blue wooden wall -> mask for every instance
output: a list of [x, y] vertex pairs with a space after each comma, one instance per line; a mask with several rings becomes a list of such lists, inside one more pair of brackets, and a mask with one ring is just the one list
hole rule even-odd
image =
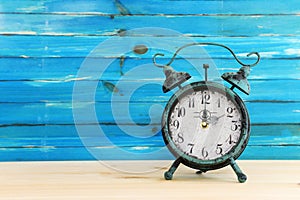
[[[248, 52], [257, 51], [261, 53], [261, 63], [253, 68], [250, 76], [251, 92], [249, 96], [241, 94], [250, 113], [252, 126], [250, 142], [243, 155], [242, 159], [300, 159], [300, 4], [298, 0], [283, 1], [279, 0], [222, 0], [146, 0], [142, 1], [134, 0], [111, 1], [107, 0], [18, 0], [12, 1], [0, 0], [0, 161], [40, 160], [79, 160], [102, 159], [171, 159], [172, 157], [164, 147], [159, 125], [161, 110], [161, 106], [165, 105], [170, 95], [161, 93], [162, 72], [151, 66], [151, 57], [157, 52], [149, 43], [149, 37], [154, 40], [162, 38], [174, 44], [178, 41], [178, 45], [171, 48], [167, 58], [185, 41], [191, 40], [199, 42], [217, 42], [231, 47], [242, 59]], [[126, 37], [149, 46], [148, 52], [142, 55], [129, 52], [123, 55], [114, 52], [119, 52], [119, 46], [114, 43], [111, 51], [96, 53], [98, 45], [106, 41], [117, 41]], [[221, 73], [236, 70], [240, 68], [228, 52], [212, 47], [208, 52]], [[165, 28], [179, 32], [185, 36], [171, 36], [162, 32], [136, 35], [129, 34], [132, 29], [147, 27]], [[88, 76], [82, 77], [78, 74], [88, 57], [95, 63]], [[184, 71], [192, 70], [182, 58], [174, 62], [175, 69]], [[130, 73], [135, 67], [145, 65], [154, 68], [148, 72]], [[91, 95], [89, 88], [90, 83], [96, 86], [93, 103], [84, 99]], [[81, 85], [78, 99], [74, 99], [73, 89], [76, 84]], [[94, 108], [98, 121], [89, 118], [89, 108]], [[112, 106], [121, 113], [117, 120], [112, 115]], [[153, 121], [150, 123], [149, 110], [154, 105], [158, 106], [151, 115]], [[120, 111], [129, 109], [131, 120]], [[103, 70], [101, 63], [110, 63], [109, 67]], [[135, 85], [143, 85], [132, 93]], [[75, 106], [81, 107], [74, 114]], [[99, 134], [99, 126], [104, 134]], [[117, 86], [121, 79], [123, 82]], [[104, 76], [99, 76], [100, 71]]]

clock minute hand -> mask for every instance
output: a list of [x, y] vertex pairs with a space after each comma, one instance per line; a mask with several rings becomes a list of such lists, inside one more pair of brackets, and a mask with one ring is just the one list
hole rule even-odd
[[211, 119], [212, 123], [212, 124], [216, 124], [220, 118], [224, 117], [226, 115], [224, 114], [217, 117], [218, 116], [212, 116], [212, 121]]
[[218, 120], [226, 115], [224, 114], [222, 115], [218, 117], [217, 116], [217, 120]]

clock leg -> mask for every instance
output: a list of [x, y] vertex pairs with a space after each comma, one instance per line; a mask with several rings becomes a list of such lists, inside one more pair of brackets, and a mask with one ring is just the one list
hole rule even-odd
[[179, 158], [175, 160], [169, 170], [164, 173], [164, 178], [167, 180], [172, 180], [173, 176], [174, 173], [180, 164], [181, 163], [181, 159]]
[[231, 164], [230, 164], [233, 169], [235, 172], [238, 178], [238, 180], [240, 183], [244, 183], [247, 179], [247, 177], [241, 170], [233, 158], [231, 158]]

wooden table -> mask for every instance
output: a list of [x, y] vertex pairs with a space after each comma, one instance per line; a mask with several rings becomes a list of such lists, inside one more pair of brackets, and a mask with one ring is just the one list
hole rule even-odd
[[[231, 199], [248, 199], [279, 200], [300, 199], [300, 161], [243, 161], [237, 161], [243, 170], [248, 176], [247, 183], [238, 183], [235, 175], [230, 167], [208, 172], [204, 174], [200, 175], [195, 174], [193, 170], [181, 165], [174, 175], [174, 179], [170, 181], [164, 180], [163, 175], [164, 171], [171, 165], [172, 161], [113, 161], [102, 163], [96, 161], [56, 162], [6, 162], [0, 163], [0, 199], [84, 199], [183, 199], [187, 200], [196, 199]], [[123, 171], [138, 171], [141, 173], [127, 173]]]

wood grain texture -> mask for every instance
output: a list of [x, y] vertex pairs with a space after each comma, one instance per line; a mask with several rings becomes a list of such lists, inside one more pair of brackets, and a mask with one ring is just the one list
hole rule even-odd
[[[238, 0], [178, 0], [144, 0], [142, 4], [137, 0], [121, 0], [122, 4], [129, 10], [132, 15], [137, 14], [143, 15], [164, 14], [192, 15], [195, 14], [260, 14], [264, 15], [273, 14], [299, 14], [299, 5], [297, 0], [291, 0], [287, 3], [277, 0], [272, 1], [272, 8], [268, 1], [252, 0], [245, 0], [242, 4], [238, 2]], [[37, 3], [35, 0], [29, 0], [25, 1], [19, 0], [15, 0], [14, 2], [6, 1], [1, 2], [1, 12], [6, 13], [46, 13], [44, 12], [60, 14], [71, 13], [104, 14], [120, 14], [119, 9], [113, 1], [101, 0], [89, 0], [88, 3], [84, 0], [79, 0], [75, 1], [71, 0], [66, 0], [63, 2], [52, 0], [42, 0]]]
[[[83, 63], [85, 59], [84, 57], [48, 57], [44, 58], [40, 57], [30, 57], [26, 58], [16, 57], [5, 57], [0, 59], [0, 63], [1, 67], [0, 72], [1, 81], [25, 81], [36, 81], [48, 81], [49, 83], [54, 82], [72, 82], [76, 81], [78, 70]], [[121, 78], [124, 80], [135, 80], [128, 72], [138, 66], [149, 65], [149, 71], [157, 72], [156, 76], [163, 79], [164, 75], [152, 65], [152, 59], [148, 58], [142, 58], [144, 59], [126, 57], [122, 69], [120, 66], [120, 58], [113, 59], [113, 62], [105, 69], [101, 68], [101, 63], [106, 63], [110, 58], [100, 58], [88, 58], [95, 63], [95, 67], [87, 69], [87, 71], [91, 76], [85, 78], [84, 80], [95, 80], [93, 81], [104, 80], [117, 81]], [[261, 63], [262, 64], [253, 69], [249, 78], [253, 81], [258, 80], [270, 80], [270, 81], [286, 79], [289, 81], [296, 80], [300, 77], [299, 64], [296, 58], [293, 57], [289, 58], [262, 58]], [[177, 71], [181, 71], [188, 70], [190, 74], [199, 78], [203, 75], [201, 63], [207, 62], [209, 59], [194, 58], [196, 64], [194, 68], [190, 63], [182, 59], [175, 59], [174, 66]], [[235, 61], [228, 57], [229, 58], [213, 58], [214, 63], [218, 68], [220, 74], [233, 70], [238, 70], [239, 68]], [[135, 73], [134, 75], [140, 79], [145, 81], [148, 79], [147, 74]], [[161, 63], [167, 63], [170, 59], [161, 59]], [[266, 73], [266, 71], [272, 71], [272, 73]], [[67, 63], [63, 65], [62, 63]], [[15, 73], [10, 73], [12, 71]]]
[[[171, 181], [167, 181], [163, 179], [163, 174], [172, 161], [114, 161], [108, 162], [104, 165], [99, 162], [17, 162], [0, 163], [0, 169], [2, 172], [0, 185], [2, 189], [0, 192], [0, 199], [181, 199], [185, 198], [192, 199], [246, 199], [279, 200], [283, 199], [296, 200], [300, 198], [299, 177], [299, 173], [300, 165], [299, 161], [239, 161], [240, 166], [248, 176], [247, 182], [243, 184], [238, 183], [234, 174], [230, 167], [215, 171], [211, 171], [201, 175], [196, 175], [195, 171], [181, 165]], [[148, 173], [133, 174], [123, 172], [126, 170], [140, 170], [145, 169]], [[108, 166], [124, 171], [117, 171], [106, 166]]]
[[[111, 16], [87, 15], [54, 15], [50, 14], [40, 15], [36, 17], [26, 14], [5, 14], [5, 17], [0, 28], [0, 33], [3, 35], [53, 35], [78, 36], [118, 35], [121, 30], [129, 30], [142, 27], [158, 27], [170, 29], [177, 31], [183, 34], [206, 37], [214, 37], [218, 36], [229, 37], [233, 37], [266, 36], [270, 35], [279, 36], [298, 36], [300, 32], [298, 30], [297, 25], [300, 19], [299, 15], [267, 16], [184, 16], [151, 16], [145, 16], [141, 15], [133, 16], [116, 16], [112, 19]], [[193, 26], [185, 26], [186, 22], [193, 24]]]
[[[133, 102], [147, 103], [148, 102], [166, 102], [170, 97], [172, 93], [164, 94], [161, 90], [163, 80], [157, 80], [153, 81], [145, 80], [134, 80], [126, 81], [104, 80], [102, 81], [81, 81], [83, 86], [78, 89], [79, 94], [76, 96], [82, 96], [82, 98], [94, 90], [92, 86], [96, 85], [95, 96], [94, 101], [99, 102], [118, 101], [125, 102], [129, 99]], [[74, 81], [68, 81], [71, 77], [66, 79], [49, 81], [45, 80], [29, 81], [8, 81], [0, 82], [0, 95], [4, 96], [0, 99], [0, 103], [13, 103], [22, 102], [33, 103], [50, 102], [45, 106], [55, 106], [61, 103], [66, 105], [71, 104], [74, 84]], [[251, 88], [251, 95], [247, 96], [239, 93], [245, 101], [254, 102], [287, 102], [298, 102], [300, 99], [299, 92], [300, 88], [295, 86], [299, 84], [300, 80], [295, 80], [289, 79], [284, 81], [282, 80], [264, 80], [250, 80]], [[195, 76], [193, 80], [201, 80], [204, 78]], [[110, 83], [115, 90], [111, 92]], [[25, 96], [25, 97], [18, 95], [21, 91]], [[291, 88], [291, 90], [286, 91], [286, 88]], [[136, 85], [141, 85], [137, 89]], [[56, 90], [58, 86], [61, 90]], [[265, 92], [266, 88], [271, 88], [266, 91]], [[278, 87], [271, 87], [275, 85]]]
[[[178, 48], [188, 42], [209, 42], [222, 43], [230, 47], [236, 54], [244, 59], [249, 52], [254, 51], [259, 51], [264, 59], [298, 59], [299, 55], [300, 41], [298, 36], [292, 36], [252, 37], [210, 37], [206, 38], [200, 37], [179, 37], [179, 35], [171, 36], [166, 34], [159, 37], [151, 34], [140, 37], [134, 36], [135, 33], [139, 33], [139, 31], [131, 31], [132, 35], [123, 37], [99, 36], [82, 36], [78, 37], [74, 36], [36, 36], [32, 35], [26, 36], [17, 35], [13, 36], [0, 36], [1, 45], [0, 50], [1, 56], [10, 58], [14, 57], [27, 59], [32, 58], [75, 58], [79, 57], [87, 58], [91, 52], [90, 57], [109, 58], [118, 58], [124, 54], [119, 47], [126, 44], [128, 47], [128, 52], [126, 52], [126, 58], [151, 58], [158, 51], [162, 51], [164, 46], [170, 52], [164, 52], [166, 58], [170, 58]], [[204, 48], [211, 57], [216, 58], [220, 57], [223, 58], [232, 59], [231, 53], [221, 48], [205, 46]], [[143, 43], [156, 49], [150, 50], [147, 54], [141, 55], [137, 55], [130, 51], [138, 43]], [[184, 50], [185, 58], [202, 58], [206, 56], [202, 54], [193, 52], [194, 48]], [[97, 46], [108, 40], [111, 41], [111, 46], [101, 46], [101, 48], [107, 47], [102, 51], [99, 50], [92, 52]], [[175, 39], [177, 45], [173, 44]], [[29, 45], [25, 42], [29, 40]], [[157, 29], [160, 31], [164, 29]], [[163, 44], [157, 44], [158, 42]]]
[[[152, 56], [162, 50], [158, 48], [150, 48], [146, 54], [139, 55], [130, 51], [123, 54], [118, 41], [128, 44], [128, 49], [133, 49], [136, 44], [143, 44], [162, 47], [176, 41], [176, 45], [171, 46], [159, 62], [166, 63], [177, 49], [188, 41], [222, 43], [233, 49], [242, 61], [251, 62], [251, 58], [246, 59], [246, 54], [252, 51], [258, 51], [261, 55], [261, 62], [257, 67], [253, 68], [249, 80], [251, 87], [250, 97], [239, 93], [245, 101], [250, 113], [252, 126], [252, 137], [242, 159], [299, 159], [300, 137], [300, 34], [299, 24], [300, 3], [296, 0], [285, 2], [278, 0], [272, 1], [272, 7], [269, 1], [239, 1], [235, 0], [223, 1], [185, 0], [181, 1], [161, 0], [149, 1], [123, 0], [118, 2], [103, 0], [69, 0], [65, 1], [47, 0], [38, 1], [32, 0], [1, 1], [0, 8], [0, 112], [0, 160], [76, 160], [95, 159], [85, 147], [89, 147], [98, 154], [105, 155], [105, 159], [127, 159], [126, 155], [119, 155], [118, 147], [123, 147], [126, 151], [137, 152], [129, 159], [169, 159], [173, 157], [166, 151], [158, 156], [145, 154], [161, 149], [164, 145], [159, 131], [162, 108], [172, 94], [162, 94], [161, 87], [164, 77], [163, 73], [152, 65]], [[234, 61], [229, 53], [219, 48], [203, 47], [208, 54], [202, 54], [194, 49], [187, 50], [173, 64], [174, 68], [179, 71], [188, 71], [193, 77], [192, 81], [203, 80], [202, 64], [207, 63], [217, 67], [218, 73], [209, 75], [216, 77], [225, 72], [238, 70], [240, 66]], [[140, 35], [130, 29], [145, 27], [169, 28], [181, 33], [173, 35], [151, 32]], [[114, 145], [104, 140], [99, 142], [99, 135], [93, 130], [100, 125]], [[152, 115], [152, 124], [141, 133], [140, 126], [146, 126], [150, 121], [149, 109], [154, 105], [159, 106]], [[115, 119], [111, 106], [117, 110], [130, 110], [130, 116], [123, 115]], [[146, 139], [131, 136], [121, 128], [125, 124], [134, 136], [157, 134]], [[98, 120], [89, 117], [85, 109], [95, 106]], [[76, 126], [77, 122], [79, 127], [85, 126], [87, 140], [83, 140]], [[105, 50], [100, 50], [95, 47], [106, 41], [113, 41]], [[87, 68], [86, 77], [77, 73], [87, 63], [91, 66]], [[74, 86], [79, 82], [81, 86], [74, 101]], [[74, 106], [79, 108], [80, 117], [74, 121]], [[136, 67], [147, 66], [146, 70], [135, 72]], [[91, 98], [93, 91], [96, 95]], [[207, 56], [212, 58], [213, 62]]]

